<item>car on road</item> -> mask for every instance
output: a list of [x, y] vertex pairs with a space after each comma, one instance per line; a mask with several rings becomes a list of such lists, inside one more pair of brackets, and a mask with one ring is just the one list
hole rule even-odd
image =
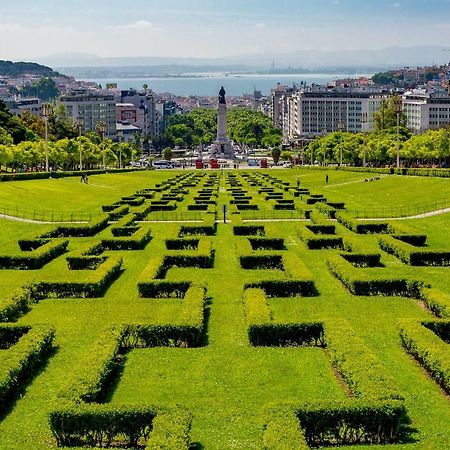
[[173, 169], [173, 164], [169, 161], [154, 161], [153, 163], [153, 167], [156, 169]]

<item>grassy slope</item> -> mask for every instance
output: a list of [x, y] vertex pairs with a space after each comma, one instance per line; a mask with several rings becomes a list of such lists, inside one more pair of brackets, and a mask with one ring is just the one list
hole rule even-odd
[[[334, 170], [327, 171], [321, 170], [296, 169], [287, 171], [277, 170], [270, 170], [271, 174], [285, 178], [294, 183], [299, 176], [302, 184], [325, 195], [331, 201], [345, 201], [347, 208], [368, 210], [372, 209], [409, 208], [419, 205], [430, 205], [430, 210], [434, 209], [433, 204], [446, 202], [450, 208], [450, 180], [442, 178], [414, 177], [404, 176], [391, 176], [379, 175], [381, 180], [365, 183], [365, 179], [376, 177], [378, 174], [363, 174], [352, 172], [342, 172]], [[329, 174], [329, 185], [325, 183], [325, 173]]]
[[[172, 269], [167, 276], [172, 279], [193, 279], [207, 282], [211, 304], [208, 328], [208, 345], [199, 349], [155, 349], [135, 350], [129, 353], [122, 376], [111, 398], [111, 402], [127, 402], [176, 403], [188, 407], [194, 415], [192, 438], [208, 449], [238, 448], [245, 449], [257, 448], [260, 440], [259, 413], [265, 403], [283, 400], [305, 401], [310, 399], [331, 398], [338, 399], [344, 396], [323, 351], [316, 349], [253, 349], [248, 345], [242, 304], [242, 289], [245, 282], [268, 277], [265, 271], [243, 271], [238, 267], [231, 225], [220, 225], [218, 236], [213, 238], [216, 251], [216, 268], [209, 270], [192, 270]], [[136, 281], [150, 257], [163, 251], [163, 238], [176, 233], [177, 225], [156, 224], [151, 226], [155, 237], [144, 252], [121, 252], [125, 259], [125, 271], [103, 299], [79, 300], [46, 300], [37, 305], [20, 321], [27, 324], [50, 323], [56, 325], [58, 350], [41, 374], [35, 378], [11, 412], [0, 423], [0, 449], [40, 449], [55, 448], [46, 421], [46, 417], [58, 391], [65, 385], [68, 376], [82, 361], [84, 352], [103, 328], [115, 323], [129, 320], [155, 322], [177, 321], [180, 301], [168, 300], [145, 300], [137, 298]], [[351, 296], [327, 270], [323, 251], [308, 251], [296, 236], [294, 223], [280, 223], [276, 225], [277, 235], [285, 238], [290, 251], [297, 253], [313, 272], [320, 294], [318, 298], [275, 299], [270, 302], [275, 321], [332, 320], [339, 317], [347, 318], [393, 375], [406, 398], [406, 403], [416, 431], [413, 435], [415, 443], [377, 448], [446, 450], [450, 441], [450, 406], [447, 398], [438, 387], [402, 349], [398, 337], [397, 320], [404, 317], [421, 319], [432, 318], [415, 301], [398, 298], [364, 298]], [[15, 287], [35, 278], [52, 277], [63, 278], [76, 276], [65, 269], [65, 257], [60, 257], [38, 272], [0, 271], [0, 294], [8, 293]], [[374, 270], [415, 274], [449, 293], [447, 268], [409, 268], [391, 256], [382, 254], [385, 267]], [[448, 247], [450, 214], [407, 222], [419, 231], [428, 233], [431, 247]], [[0, 221], [0, 247], [5, 251], [16, 247], [17, 238], [34, 235], [42, 226]], [[296, 172], [282, 171], [277, 175], [295, 180]], [[80, 240], [71, 240], [70, 251], [80, 248]], [[375, 237], [359, 237], [371, 242], [373, 249], [377, 249]], [[134, 191], [143, 185], [138, 174]], [[83, 239], [83, 243], [98, 241], [99, 237]], [[116, 200], [118, 194], [115, 189], [110, 196], [111, 201]], [[338, 226], [339, 235], [348, 232]], [[220, 202], [226, 202], [223, 193]]]
[[[159, 182], [169, 177], [167, 171], [112, 174], [90, 176], [88, 184], [80, 183], [79, 177], [47, 180], [39, 180], [12, 182], [5, 182], [0, 184], [0, 213], [7, 209], [23, 211], [48, 211], [65, 212], [70, 211], [99, 212], [99, 206], [119, 200], [121, 196], [130, 195], [140, 189]], [[178, 172], [171, 171], [170, 176]]]

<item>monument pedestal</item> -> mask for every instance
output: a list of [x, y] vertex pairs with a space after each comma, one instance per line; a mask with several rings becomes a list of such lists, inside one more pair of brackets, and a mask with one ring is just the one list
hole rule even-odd
[[218, 111], [217, 130], [217, 138], [212, 147], [211, 157], [216, 158], [234, 159], [234, 150], [232, 145], [227, 136], [227, 107], [226, 103], [219, 103]]

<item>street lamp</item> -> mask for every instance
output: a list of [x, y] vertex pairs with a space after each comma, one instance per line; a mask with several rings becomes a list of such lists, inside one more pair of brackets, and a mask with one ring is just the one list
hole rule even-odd
[[361, 121], [363, 137], [363, 167], [367, 166], [366, 165], [366, 139], [365, 132], [367, 132], [368, 117], [368, 113], [364, 112], [361, 117]]
[[[101, 138], [102, 145], [103, 148], [104, 135], [106, 133], [107, 129], [107, 125], [105, 122], [101, 121], [97, 123], [95, 127], [97, 133], [99, 133]], [[106, 170], [106, 159], [105, 150], [104, 148], [102, 149], [103, 159], [103, 169]]]
[[[341, 134], [340, 145], [339, 147], [340, 149], [339, 166], [342, 167], [343, 161], [343, 138]], [[342, 133], [345, 129], [345, 124], [344, 120], [340, 119], [338, 123], [338, 130]]]
[[45, 167], [46, 172], [49, 172], [49, 158], [48, 137], [48, 119], [50, 115], [51, 111], [51, 105], [47, 103], [44, 103], [42, 107], [42, 115], [44, 119], [45, 129], [45, 154], [46, 158]]
[[[77, 116], [76, 122], [79, 132], [79, 136], [81, 139], [82, 131], [84, 128], [84, 116], [80, 114], [80, 115]], [[79, 164], [79, 169], [81, 173], [83, 169], [82, 158], [82, 146], [80, 141], [79, 144], [79, 155], [80, 159]]]
[[400, 116], [402, 112], [403, 108], [402, 99], [400, 96], [396, 96], [394, 100], [394, 105], [397, 121], [397, 134], [396, 132], [397, 138], [397, 169], [400, 168], [400, 138], [399, 134], [400, 122]]

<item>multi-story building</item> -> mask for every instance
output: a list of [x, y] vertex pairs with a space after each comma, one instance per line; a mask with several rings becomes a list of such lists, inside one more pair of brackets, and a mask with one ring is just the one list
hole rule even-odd
[[37, 98], [25, 98], [23, 99], [7, 100], [6, 103], [11, 113], [16, 114], [20, 114], [27, 111], [34, 115], [39, 116], [42, 114], [42, 102]]
[[147, 136], [157, 134], [157, 123], [156, 110], [155, 97], [152, 91], [145, 91], [139, 92], [133, 89], [121, 91], [121, 98], [122, 104], [132, 104], [137, 110], [136, 120], [129, 122], [142, 130], [142, 134]]
[[162, 133], [167, 127], [169, 123], [170, 117], [180, 112], [180, 109], [176, 102], [172, 100], [166, 100], [157, 104], [158, 118], [158, 122], [159, 132]]
[[278, 83], [276, 88], [271, 91], [270, 111], [269, 112], [270, 116], [275, 127], [282, 130], [286, 126], [285, 119], [285, 115], [287, 111], [288, 98], [294, 93], [294, 87], [287, 87]]
[[74, 123], [79, 123], [80, 120], [84, 132], [96, 131], [97, 124], [101, 123], [105, 124], [104, 138], [116, 139], [116, 103], [113, 95], [83, 91], [77, 91], [60, 97], [59, 103], [65, 106], [68, 115]]
[[[313, 86], [296, 90], [288, 100], [282, 127], [285, 140], [291, 142], [296, 139], [311, 138], [316, 136], [341, 130], [350, 132], [373, 131], [374, 127], [374, 116], [381, 106], [383, 100], [387, 98], [387, 93], [369, 88], [330, 88], [322, 86]], [[362, 120], [367, 117], [367, 121]]]
[[117, 137], [119, 142], [134, 143], [136, 142], [136, 137], [140, 135], [141, 130], [134, 125], [127, 123], [117, 123], [116, 127], [117, 133]]
[[430, 129], [438, 129], [450, 126], [450, 86], [448, 91], [443, 90], [429, 91], [425, 89], [418, 89], [406, 92], [403, 96], [403, 110], [407, 119], [407, 126], [413, 133], [420, 133]]

